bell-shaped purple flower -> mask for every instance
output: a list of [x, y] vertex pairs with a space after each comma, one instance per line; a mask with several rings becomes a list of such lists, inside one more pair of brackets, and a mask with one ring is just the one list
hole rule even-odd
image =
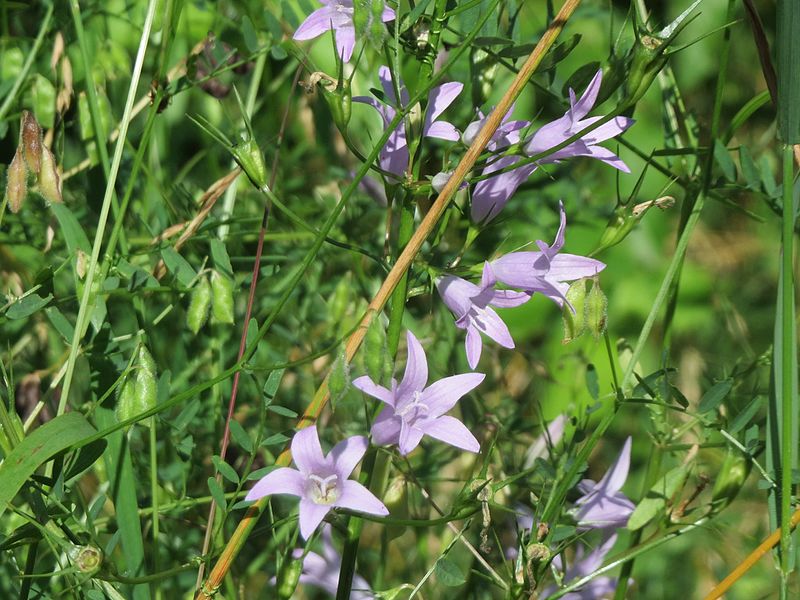
[[[459, 133], [451, 123], [437, 119], [463, 90], [463, 83], [451, 82], [438, 86], [430, 91], [422, 132], [423, 136], [455, 141], [459, 139]], [[396, 97], [390, 69], [383, 65], [379, 70], [379, 79], [388, 103], [384, 104], [374, 98], [366, 96], [353, 97], [353, 101], [367, 104], [376, 109], [383, 119], [384, 127], [388, 126], [396, 114], [396, 106], [406, 107], [410, 98], [401, 80], [398, 85], [401, 97], [399, 103]], [[380, 153], [379, 164], [382, 169], [399, 177], [403, 176], [409, 164], [409, 156], [405, 125], [401, 122], [393, 131]]]
[[480, 444], [471, 432], [456, 418], [445, 414], [454, 407], [460, 398], [478, 386], [486, 375], [479, 373], [467, 373], [443, 378], [427, 386], [428, 374], [427, 360], [423, 347], [412, 333], [407, 331], [408, 356], [404, 376], [399, 385], [393, 378], [391, 390], [377, 384], [368, 376], [359, 377], [352, 382], [353, 386], [387, 404], [374, 422], [371, 431], [373, 442], [380, 445], [397, 444], [401, 454], [406, 455], [416, 448], [423, 436], [427, 435], [454, 446], [472, 452], [479, 452]]
[[[586, 555], [584, 546], [580, 545], [576, 550], [572, 564], [565, 569], [561, 554], [553, 559], [554, 566], [563, 573], [563, 582], [568, 583], [574, 580], [582, 578], [592, 573], [601, 567], [606, 556], [615, 544], [617, 538], [617, 534], [612, 534], [601, 541], [600, 545]], [[576, 591], [565, 594], [561, 597], [568, 600], [595, 600], [606, 597], [615, 591], [617, 586], [617, 579], [605, 576], [601, 576], [592, 579], [585, 585]], [[550, 586], [541, 592], [540, 598], [544, 600], [556, 592], [556, 586]]]
[[560, 203], [560, 225], [553, 244], [549, 245], [539, 239], [536, 243], [540, 251], [526, 251], [509, 253], [493, 261], [490, 266], [496, 280], [510, 287], [524, 290], [530, 293], [540, 292], [562, 306], [568, 286], [568, 282], [595, 275], [604, 269], [606, 265], [598, 260], [571, 254], [559, 253], [565, 242], [566, 214]]
[[[298, 40], [307, 40], [315, 38], [329, 30], [333, 30], [337, 47], [337, 51], [343, 62], [349, 62], [355, 45], [355, 29], [353, 21], [354, 10], [352, 0], [319, 0], [323, 6], [310, 14], [296, 30], [293, 39]], [[395, 19], [395, 13], [391, 8], [385, 7], [381, 16], [383, 23]]]
[[367, 439], [362, 436], [354, 436], [340, 442], [325, 456], [322, 451], [315, 425], [296, 432], [292, 441], [291, 448], [294, 461], [298, 468], [279, 468], [269, 473], [255, 484], [245, 498], [249, 501], [256, 500], [264, 496], [276, 494], [286, 494], [300, 497], [299, 513], [300, 533], [304, 539], [308, 539], [330, 510], [336, 506], [383, 516], [390, 514], [383, 503], [361, 484], [348, 478], [365, 453], [368, 445]]
[[437, 290], [447, 306], [456, 317], [456, 326], [466, 331], [465, 347], [469, 366], [474, 369], [477, 365], [482, 351], [481, 332], [506, 348], [514, 348], [514, 342], [506, 325], [492, 307], [516, 307], [530, 300], [530, 293], [494, 289], [496, 280], [488, 263], [485, 263], [480, 286], [455, 276], [446, 276], [437, 281]]
[[[558, 145], [603, 117], [586, 117], [595, 104], [602, 81], [602, 69], [598, 71], [579, 100], [575, 100], [575, 92], [570, 88], [570, 107], [562, 117], [539, 128], [525, 144], [524, 151], [530, 156], [538, 154]], [[634, 120], [626, 117], [618, 116], [563, 148], [537, 162], [541, 164], [556, 162], [566, 158], [581, 156], [588, 156], [602, 161], [624, 172], [631, 172], [626, 164], [611, 151], [597, 144], [621, 134], [633, 124]]]
[[579, 528], [585, 529], [596, 528], [617, 528], [625, 526], [634, 508], [633, 504], [620, 490], [626, 481], [629, 469], [631, 446], [631, 437], [628, 437], [618, 457], [600, 481], [596, 483], [587, 479], [580, 482], [577, 487], [584, 495], [576, 501], [575, 517]]

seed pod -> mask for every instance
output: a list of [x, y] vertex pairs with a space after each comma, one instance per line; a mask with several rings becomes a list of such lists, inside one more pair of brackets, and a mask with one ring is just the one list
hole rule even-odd
[[599, 281], [596, 277], [592, 282], [592, 286], [587, 296], [586, 303], [586, 327], [592, 334], [595, 340], [599, 340], [606, 330], [607, 322], [607, 313], [608, 303], [607, 298], [600, 288]]
[[293, 596], [298, 583], [302, 570], [302, 561], [292, 557], [285, 560], [277, 577], [277, 595], [280, 600], [290, 600]]
[[724, 508], [733, 501], [740, 491], [750, 472], [752, 465], [751, 460], [737, 448], [730, 445], [720, 468], [720, 474], [715, 483], [712, 494], [712, 506], [714, 511], [718, 511]]
[[211, 277], [212, 299], [212, 315], [215, 321], [219, 323], [230, 324], [234, 323], [234, 307], [233, 282], [228, 278], [216, 271], [213, 271]]
[[565, 296], [566, 300], [562, 309], [562, 318], [565, 332], [562, 343], [567, 344], [581, 336], [586, 328], [585, 310], [586, 300], [586, 291], [587, 279], [581, 279], [571, 284]]
[[18, 147], [7, 172], [7, 181], [6, 194], [9, 208], [12, 213], [17, 213], [21, 208], [27, 196], [27, 184], [28, 170], [19, 147]]
[[255, 187], [260, 190], [265, 189], [268, 182], [267, 171], [263, 155], [258, 144], [252, 139], [241, 142], [231, 149], [235, 160], [243, 170]]
[[20, 143], [23, 149], [25, 162], [30, 170], [38, 174], [40, 170], [43, 143], [42, 142], [42, 132], [38, 123], [30, 111], [24, 110], [22, 114], [21, 122]]
[[41, 169], [39, 173], [38, 184], [39, 193], [50, 203], [62, 203], [63, 201], [60, 186], [60, 179], [56, 165], [55, 157], [47, 146], [43, 146], [42, 153]]
[[340, 131], [345, 132], [351, 116], [352, 96], [349, 81], [343, 79], [341, 88], [337, 86], [334, 90], [327, 89], [324, 84], [320, 83], [319, 87], [331, 113], [335, 125]]
[[190, 295], [190, 304], [187, 313], [187, 324], [190, 330], [196, 335], [207, 320], [211, 303], [212, 289], [207, 277], [202, 276], [193, 289]]
[[[154, 360], [146, 347], [141, 346], [133, 366], [133, 371], [126, 376], [125, 380], [118, 389], [116, 412], [117, 420], [123, 421], [137, 416], [155, 406], [157, 402], [157, 390], [156, 367]], [[144, 425], [152, 426], [152, 417], [142, 421]]]

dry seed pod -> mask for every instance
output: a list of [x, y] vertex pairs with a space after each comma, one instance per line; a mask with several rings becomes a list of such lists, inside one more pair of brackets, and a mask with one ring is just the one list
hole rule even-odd
[[60, 187], [60, 177], [58, 173], [55, 158], [51, 151], [47, 146], [43, 146], [42, 153], [41, 169], [39, 173], [38, 184], [39, 192], [49, 203], [62, 203], [63, 200]]
[[7, 173], [7, 182], [6, 193], [9, 207], [12, 213], [16, 213], [20, 210], [27, 195], [27, 184], [28, 170], [19, 147], [18, 147], [13, 159], [9, 166]]
[[29, 111], [24, 110], [22, 114], [21, 123], [20, 145], [22, 146], [25, 160], [29, 169], [38, 174], [40, 171], [43, 143], [42, 142], [42, 132], [40, 127], [34, 116]]

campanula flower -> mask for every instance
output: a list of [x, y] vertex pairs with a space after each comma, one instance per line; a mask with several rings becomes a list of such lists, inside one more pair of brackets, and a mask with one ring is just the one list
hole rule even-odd
[[584, 495], [576, 501], [575, 519], [578, 523], [578, 527], [583, 529], [596, 528], [617, 528], [625, 526], [634, 508], [633, 504], [620, 490], [624, 484], [628, 474], [630, 460], [631, 442], [631, 437], [628, 437], [618, 457], [600, 481], [596, 483], [588, 479], [582, 481], [578, 484], [578, 488]]
[[[429, 93], [427, 109], [424, 120], [422, 134], [423, 136], [455, 141], [459, 139], [459, 133], [451, 123], [437, 119], [463, 90], [463, 83], [451, 82], [433, 88]], [[400, 92], [400, 102], [396, 97], [395, 90], [390, 69], [383, 65], [379, 70], [379, 78], [388, 105], [366, 95], [353, 97], [353, 101], [367, 104], [376, 109], [382, 118], [386, 128], [394, 118], [398, 107], [406, 107], [409, 102], [409, 95], [401, 80], [398, 84]], [[405, 124], [401, 122], [392, 132], [379, 156], [379, 164], [382, 169], [401, 178], [408, 167], [409, 161]]]
[[565, 241], [566, 215], [562, 204], [560, 204], [560, 225], [553, 244], [549, 245], [539, 239], [536, 243], [540, 250], [509, 253], [491, 262], [490, 266], [496, 280], [510, 287], [523, 290], [531, 293], [539, 292], [551, 299], [561, 306], [569, 286], [568, 282], [595, 275], [604, 269], [606, 265], [598, 260], [571, 254], [560, 253]]
[[494, 289], [496, 280], [488, 263], [485, 263], [480, 286], [455, 276], [445, 276], [438, 280], [436, 285], [440, 295], [447, 306], [456, 317], [456, 327], [466, 330], [465, 348], [469, 366], [474, 369], [477, 365], [482, 351], [481, 333], [483, 333], [505, 348], [514, 348], [514, 342], [506, 325], [492, 307], [514, 307], [525, 303], [530, 297], [529, 293]]
[[330, 510], [336, 506], [383, 516], [388, 515], [388, 511], [381, 501], [361, 484], [348, 478], [365, 453], [368, 445], [367, 439], [362, 436], [351, 437], [338, 443], [327, 455], [323, 455], [315, 425], [296, 432], [291, 444], [292, 455], [297, 468], [279, 468], [269, 473], [255, 484], [245, 498], [249, 501], [256, 500], [264, 496], [276, 494], [286, 494], [300, 497], [299, 513], [300, 533], [304, 539], [308, 539]]
[[[529, 156], [533, 156], [556, 146], [602, 118], [601, 116], [585, 118], [595, 104], [602, 81], [602, 69], [598, 71], [579, 100], [575, 100], [575, 91], [569, 89], [570, 107], [562, 117], [539, 128], [525, 144], [524, 151]], [[558, 162], [566, 158], [581, 156], [588, 156], [602, 161], [628, 174], [630, 170], [622, 160], [611, 151], [596, 144], [620, 135], [633, 124], [634, 120], [626, 117], [618, 116], [575, 141], [538, 161], [540, 164]]]
[[401, 455], [407, 455], [419, 444], [423, 436], [427, 435], [454, 446], [472, 452], [479, 452], [480, 444], [471, 432], [457, 418], [444, 414], [455, 406], [459, 399], [479, 385], [486, 375], [479, 373], [467, 373], [443, 378], [427, 386], [428, 369], [426, 356], [423, 347], [412, 333], [407, 331], [408, 358], [404, 375], [399, 385], [393, 378], [391, 390], [379, 385], [366, 375], [352, 381], [353, 386], [387, 404], [373, 423], [371, 434], [375, 444], [398, 444]]
[[[307, 40], [315, 38], [329, 30], [333, 30], [337, 47], [337, 51], [343, 62], [349, 62], [355, 45], [355, 29], [353, 20], [354, 12], [352, 0], [319, 0], [323, 6], [310, 14], [296, 30], [293, 39], [298, 40]], [[392, 21], [395, 17], [395, 12], [390, 8], [385, 6], [381, 18], [383, 22]]]
[[[613, 534], [603, 540], [598, 547], [586, 554], [583, 544], [577, 547], [572, 564], [565, 569], [561, 554], [553, 559], [553, 563], [556, 568], [564, 573], [562, 580], [566, 583], [582, 578], [592, 573], [601, 567], [606, 556], [615, 544], [617, 538], [617, 534]], [[605, 576], [600, 576], [592, 579], [579, 589], [561, 596], [567, 600], [595, 600], [606, 597], [615, 591], [617, 586], [617, 579]], [[550, 586], [541, 592], [540, 598], [544, 600], [556, 592], [556, 586]]]

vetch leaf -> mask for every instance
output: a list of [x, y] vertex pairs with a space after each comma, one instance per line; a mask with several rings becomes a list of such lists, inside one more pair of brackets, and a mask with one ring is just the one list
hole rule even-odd
[[688, 474], [689, 465], [681, 465], [669, 471], [655, 483], [647, 494], [635, 508], [628, 521], [627, 528], [633, 531], [642, 528], [666, 508], [666, 504], [683, 485]]
[[733, 381], [729, 379], [727, 379], [713, 385], [702, 397], [699, 404], [698, 410], [701, 414], [712, 411], [718, 407], [732, 389]]
[[7, 318], [13, 320], [26, 318], [46, 306], [53, 298], [52, 293], [43, 298], [34, 293], [23, 297], [9, 307], [5, 314]]
[[192, 266], [176, 251], [171, 247], [167, 247], [161, 250], [161, 255], [167, 268], [184, 287], [189, 287], [196, 276], [196, 272]]
[[713, 151], [715, 160], [720, 167], [726, 180], [733, 183], [736, 179], [736, 167], [726, 147], [721, 141], [715, 139]]
[[466, 582], [466, 578], [461, 570], [453, 561], [448, 558], [444, 557], [437, 562], [434, 572], [436, 575], [438, 581], [443, 585], [450, 587], [454, 587], [462, 585]]
[[227, 504], [224, 493], [220, 485], [214, 477], [208, 477], [208, 483], [209, 491], [212, 498], [222, 511], [225, 511], [227, 507]]
[[230, 481], [235, 484], [239, 484], [239, 479], [238, 475], [234, 469], [226, 462], [221, 459], [222, 458], [216, 455], [212, 457], [212, 461], [215, 467], [220, 474], [224, 477]]
[[253, 448], [253, 441], [238, 421], [231, 420], [229, 425], [231, 436], [236, 444], [247, 452], [252, 454]]

